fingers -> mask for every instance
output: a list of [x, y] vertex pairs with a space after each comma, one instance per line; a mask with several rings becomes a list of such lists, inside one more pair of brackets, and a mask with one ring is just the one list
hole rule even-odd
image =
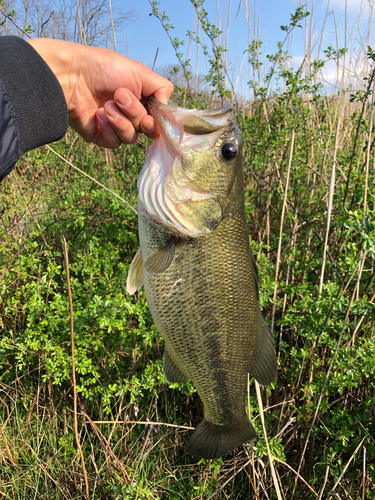
[[112, 125], [106, 115], [103, 108], [100, 108], [96, 114], [99, 127], [99, 130], [94, 140], [94, 141], [98, 146], [106, 148], [114, 149], [120, 146], [122, 142], [112, 126]]
[[101, 111], [99, 110], [97, 115], [101, 133], [96, 140], [107, 145], [102, 147], [118, 147], [119, 141], [128, 144], [134, 143], [137, 139], [139, 130], [151, 138], [155, 138], [159, 135], [155, 125], [154, 119], [148, 115], [146, 110], [142, 103], [128, 89], [122, 88], [117, 90], [114, 95], [114, 100], [107, 101]]
[[147, 115], [141, 120], [140, 125], [140, 130], [151, 139], [158, 137], [160, 135], [159, 132], [156, 127], [155, 121], [153, 117], [149, 115]]
[[[138, 136], [138, 132], [142, 132], [150, 138], [156, 138], [159, 134], [153, 117], [147, 114], [147, 111], [139, 99], [129, 90], [125, 88], [118, 88], [114, 94], [114, 99], [106, 102], [103, 108], [100, 108], [97, 113], [97, 118], [100, 129], [94, 141], [101, 147], [116, 148], [122, 143], [130, 144], [136, 142]], [[166, 86], [155, 91], [154, 94], [156, 98], [162, 102], [168, 102], [170, 96], [173, 90], [173, 85], [168, 83]], [[161, 81], [167, 82], [164, 78], [160, 77]]]
[[169, 82], [165, 86], [155, 91], [153, 94], [157, 100], [158, 99], [161, 103], [168, 104], [168, 102], [173, 92], [174, 88], [173, 84], [165, 79], [165, 81]]
[[141, 83], [142, 89], [142, 95], [147, 97], [153, 95], [161, 102], [167, 104], [173, 92], [174, 88], [173, 84], [168, 80], [149, 69], [148, 67], [141, 64], [139, 67], [140, 74], [139, 75], [139, 79]]

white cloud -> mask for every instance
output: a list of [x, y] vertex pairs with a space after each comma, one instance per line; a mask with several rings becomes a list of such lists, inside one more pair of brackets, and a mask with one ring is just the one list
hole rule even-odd
[[[325, 89], [329, 92], [333, 86], [335, 86], [337, 81], [339, 88], [342, 81], [342, 61], [340, 61], [340, 67], [338, 72], [337, 69], [337, 64], [335, 60], [331, 60], [326, 62], [318, 74], [318, 80], [328, 85]], [[355, 87], [359, 86], [361, 89], [363, 84], [363, 78], [365, 75], [364, 61], [354, 66], [354, 61], [346, 60], [346, 66], [344, 82], [345, 87], [351, 84]], [[295, 55], [290, 61], [290, 65], [295, 71], [300, 67], [304, 60], [304, 55]]]
[[[368, 13], [370, 4], [374, 8], [374, 0], [347, 0], [347, 7], [348, 13], [353, 14], [358, 14], [362, 11], [363, 15], [364, 14]], [[330, 9], [333, 8], [343, 12], [345, 12], [345, 0], [330, 0]], [[322, 2], [322, 7], [323, 5], [326, 7], [328, 0]]]

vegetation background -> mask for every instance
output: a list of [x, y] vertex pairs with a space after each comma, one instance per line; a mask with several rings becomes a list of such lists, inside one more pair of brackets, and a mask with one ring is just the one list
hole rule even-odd
[[[253, 447], [243, 446], [218, 461], [197, 460], [182, 451], [189, 432], [202, 418], [201, 403], [191, 384], [167, 385], [162, 372], [163, 342], [154, 326], [142, 291], [131, 298], [126, 292], [127, 271], [137, 249], [136, 182], [149, 141], [145, 138], [110, 152], [85, 143], [71, 130], [61, 142], [29, 152], [0, 187], [0, 497], [7, 499], [283, 499], [375, 499], [375, 428], [374, 419], [375, 353], [374, 332], [375, 310], [375, 191], [373, 118], [374, 52], [370, 45], [371, 17], [366, 32], [360, 32], [360, 22], [342, 46], [323, 47], [312, 42], [313, 11], [300, 4], [280, 33], [280, 42], [272, 53], [262, 54], [262, 43], [245, 2], [250, 34], [245, 64], [234, 72], [226, 34], [215, 25], [202, 0], [191, 0], [197, 16], [196, 31], [187, 34], [188, 44], [203, 47], [208, 70], [203, 79], [182, 53], [183, 40], [174, 37], [172, 22], [155, 1], [149, 8], [162, 24], [176, 52], [176, 64], [162, 70], [177, 84], [172, 102], [187, 107], [208, 108], [231, 100], [243, 135], [246, 203], [253, 250], [257, 257], [261, 279], [261, 305], [274, 333], [279, 363], [278, 377], [269, 388], [260, 388], [250, 378], [247, 402], [249, 415], [259, 434]], [[16, 13], [15, 4], [0, 1], [0, 34], [54, 36], [92, 44], [115, 42], [115, 22], [126, 19], [123, 13], [114, 14], [109, 1], [64, 4], [45, 23], [40, 2], [21, 2]], [[290, 46], [294, 31], [303, 29], [305, 34], [305, 56], [298, 70], [290, 69]], [[334, 87], [324, 88], [323, 68], [331, 60], [338, 66]], [[241, 92], [235, 92], [235, 78], [247, 81]]]

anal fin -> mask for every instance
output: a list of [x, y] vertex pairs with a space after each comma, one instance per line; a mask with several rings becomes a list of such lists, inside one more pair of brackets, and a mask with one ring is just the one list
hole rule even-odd
[[170, 383], [183, 383], [187, 381], [187, 377], [183, 374], [176, 364], [172, 359], [166, 347], [164, 352], [163, 361], [163, 370], [166, 380]]

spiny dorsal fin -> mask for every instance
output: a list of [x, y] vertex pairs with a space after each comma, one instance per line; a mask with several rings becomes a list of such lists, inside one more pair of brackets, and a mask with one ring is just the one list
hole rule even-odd
[[149, 273], [156, 274], [163, 273], [171, 264], [173, 260], [175, 252], [175, 240], [173, 237], [166, 245], [162, 247], [157, 249], [148, 256], [144, 263], [145, 268]]
[[130, 266], [127, 279], [127, 291], [130, 295], [134, 294], [136, 290], [140, 290], [144, 283], [143, 262], [141, 248], [139, 248]]

